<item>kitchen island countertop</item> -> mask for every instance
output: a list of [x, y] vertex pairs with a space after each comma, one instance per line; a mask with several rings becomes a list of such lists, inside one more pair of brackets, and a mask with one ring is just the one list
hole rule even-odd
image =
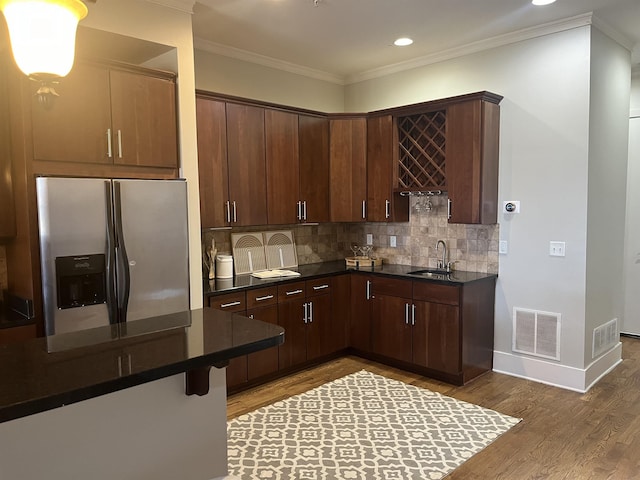
[[0, 346], [0, 422], [12, 420], [185, 372], [206, 368], [213, 365], [224, 366], [229, 359], [281, 344], [284, 340], [284, 331], [281, 327], [235, 314], [206, 308], [131, 322], [35, 339], [20, 343]]

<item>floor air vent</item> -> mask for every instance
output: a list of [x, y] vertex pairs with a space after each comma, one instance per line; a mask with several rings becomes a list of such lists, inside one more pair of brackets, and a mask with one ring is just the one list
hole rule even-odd
[[595, 358], [604, 353], [619, 342], [618, 320], [615, 318], [593, 330], [593, 339], [592, 358]]
[[560, 360], [560, 325], [561, 315], [557, 313], [553, 313], [519, 308], [514, 308], [513, 321], [513, 338], [512, 351], [556, 360]]

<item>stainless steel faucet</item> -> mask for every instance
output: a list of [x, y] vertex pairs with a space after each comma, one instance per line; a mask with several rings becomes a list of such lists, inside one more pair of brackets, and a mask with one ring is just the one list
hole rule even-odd
[[442, 240], [438, 240], [436, 244], [435, 250], [437, 253], [440, 244], [442, 244], [443, 250], [442, 254], [442, 258], [438, 263], [438, 268], [447, 269], [448, 271], [448, 266], [446, 258], [447, 258], [447, 248], [446, 243]]

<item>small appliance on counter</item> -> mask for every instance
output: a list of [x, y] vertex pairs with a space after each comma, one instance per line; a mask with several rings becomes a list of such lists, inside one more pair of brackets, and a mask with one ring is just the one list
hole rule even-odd
[[216, 267], [215, 269], [216, 279], [226, 279], [233, 278], [233, 269], [234, 267], [233, 256], [226, 254], [217, 254], [216, 259]]

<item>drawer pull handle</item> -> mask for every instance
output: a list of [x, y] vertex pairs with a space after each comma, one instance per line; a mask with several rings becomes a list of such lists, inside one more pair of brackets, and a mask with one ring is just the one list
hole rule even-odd
[[256, 296], [255, 301], [262, 301], [271, 299], [275, 296], [271, 295], [264, 295], [266, 296], [257, 297]]
[[298, 290], [290, 291], [286, 292], [286, 296], [293, 295], [299, 294], [304, 292], [300, 289], [296, 289]]
[[229, 302], [231, 303], [222, 304], [221, 303], [220, 308], [225, 308], [239, 305], [242, 303], [239, 301]]
[[317, 291], [317, 290], [321, 290], [324, 289], [329, 288], [329, 285], [327, 284], [322, 284], [324, 285], [313, 286], [313, 289]]

